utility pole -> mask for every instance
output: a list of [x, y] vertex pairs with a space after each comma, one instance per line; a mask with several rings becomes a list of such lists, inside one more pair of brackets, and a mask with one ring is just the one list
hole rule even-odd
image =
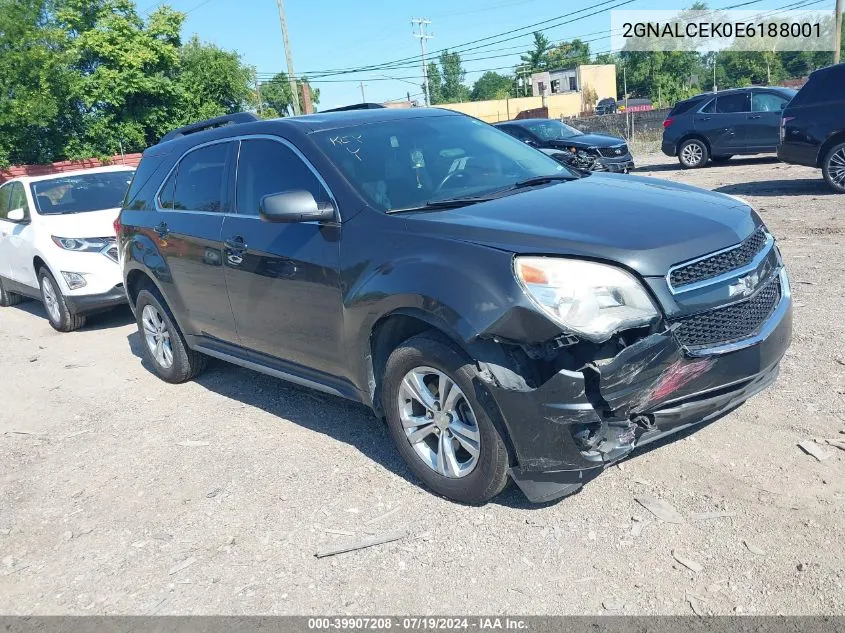
[[714, 52], [713, 63], [713, 93], [717, 93], [716, 74], [718, 51]]
[[359, 82], [360, 86], [362, 103], [366, 103], [365, 93], [364, 89], [364, 85], [363, 82]]
[[299, 97], [292, 59], [291, 50], [288, 35], [285, 11], [284, 0], [277, 0], [277, 3], [280, 19], [288, 73], [289, 81], [292, 94], [292, 104], [294, 115], [300, 115], [300, 106]]
[[835, 9], [834, 48], [834, 52], [833, 63], [836, 64], [840, 63], [840, 54], [842, 46], [842, 42], [841, 37], [842, 33], [843, 13], [843, 0], [836, 0]]
[[417, 25], [420, 31], [417, 33], [412, 31], [412, 36], [420, 39], [422, 57], [421, 55], [425, 92], [425, 105], [430, 106], [430, 89], [429, 80], [427, 72], [426, 54], [425, 41], [434, 37], [426, 32], [426, 26], [432, 24], [430, 20], [423, 18], [415, 18], [411, 20], [412, 27]]

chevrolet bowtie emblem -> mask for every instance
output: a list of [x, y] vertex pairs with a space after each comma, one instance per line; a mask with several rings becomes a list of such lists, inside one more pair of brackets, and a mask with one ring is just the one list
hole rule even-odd
[[758, 285], [760, 278], [759, 274], [755, 272], [749, 275], [740, 278], [728, 287], [729, 293], [729, 297], [742, 296], [744, 297], [750, 295]]
[[622, 154], [621, 153], [621, 149], [620, 148], [616, 148], [615, 150], [615, 154], [618, 155]]

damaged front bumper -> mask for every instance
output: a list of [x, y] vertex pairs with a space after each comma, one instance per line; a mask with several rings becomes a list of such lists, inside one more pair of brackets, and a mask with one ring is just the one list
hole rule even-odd
[[787, 294], [757, 335], [745, 341], [709, 351], [705, 354], [687, 352], [677, 341], [672, 329], [648, 336], [627, 347], [607, 363], [585, 367], [582, 371], [561, 370], [535, 389], [505, 388], [493, 381], [487, 386], [500, 410], [511, 440], [517, 463], [511, 470], [511, 476], [531, 502], [545, 502], [576, 492], [583, 484], [599, 475], [604, 468], [630, 454], [634, 449], [691, 426], [715, 419], [727, 413], [774, 382], [778, 374], [779, 363], [790, 343], [792, 326], [791, 297]]

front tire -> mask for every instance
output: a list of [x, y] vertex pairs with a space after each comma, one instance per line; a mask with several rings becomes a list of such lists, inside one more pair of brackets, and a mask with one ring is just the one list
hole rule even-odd
[[41, 291], [42, 302], [45, 308], [51, 326], [57, 331], [66, 333], [82, 328], [86, 322], [86, 316], [71, 313], [58, 283], [47, 268], [41, 268], [39, 272], [39, 283]]
[[16, 305], [21, 302], [23, 298], [20, 294], [9, 292], [3, 287], [2, 279], [0, 279], [0, 307], [8, 307]]
[[386, 364], [382, 393], [382, 404], [393, 439], [400, 453], [412, 471], [425, 485], [438, 494], [461, 503], [482, 504], [499, 494], [507, 484], [508, 454], [505, 444], [484, 406], [477, 398], [474, 382], [478, 375], [473, 363], [450, 344], [427, 333], [413, 337], [400, 345], [390, 356]]
[[682, 167], [686, 169], [698, 168], [704, 166], [707, 162], [709, 158], [709, 151], [706, 145], [702, 140], [693, 138], [684, 141], [679, 148], [678, 153], [678, 159]]
[[144, 289], [138, 294], [135, 313], [144, 357], [161, 379], [171, 383], [181, 383], [192, 379], [204, 370], [207, 364], [207, 357], [189, 348], [162, 296], [155, 289]]
[[845, 193], [845, 143], [841, 143], [831, 148], [825, 157], [822, 164], [822, 170], [824, 178], [831, 189], [837, 193]]

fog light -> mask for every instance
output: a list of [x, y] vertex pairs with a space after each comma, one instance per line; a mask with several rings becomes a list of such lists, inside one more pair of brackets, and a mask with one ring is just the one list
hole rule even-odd
[[74, 290], [86, 286], [87, 283], [85, 279], [82, 274], [74, 272], [66, 272], [62, 271], [62, 274], [70, 290]]

